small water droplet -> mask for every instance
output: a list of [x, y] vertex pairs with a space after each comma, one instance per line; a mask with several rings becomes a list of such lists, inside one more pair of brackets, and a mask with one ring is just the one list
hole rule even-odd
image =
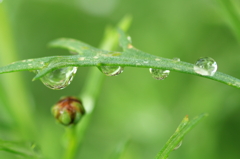
[[130, 43], [132, 43], [132, 40], [130, 36], [128, 36], [127, 39], [129, 42]]
[[182, 141], [178, 142], [180, 143], [172, 150], [176, 150], [181, 147], [182, 143]]
[[123, 71], [123, 67], [119, 66], [100, 66], [102, 67], [98, 67], [101, 72], [108, 76], [115, 76], [121, 74]]
[[209, 57], [205, 57], [198, 59], [195, 65], [194, 66], [194, 70], [195, 72], [204, 76], [213, 76], [217, 70], [217, 64], [215, 60]]
[[167, 77], [169, 77], [167, 76], [171, 73], [170, 72], [169, 70], [165, 70], [159, 69], [150, 68], [149, 70], [152, 75], [153, 78], [157, 80], [163, 80]]
[[173, 60], [177, 62], [180, 62], [180, 58], [176, 57], [174, 57]]
[[74, 76], [77, 71], [77, 67], [65, 67], [63, 68], [57, 69], [47, 74], [40, 79], [44, 85], [51, 89], [58, 90], [60, 90], [66, 88], [71, 82]]

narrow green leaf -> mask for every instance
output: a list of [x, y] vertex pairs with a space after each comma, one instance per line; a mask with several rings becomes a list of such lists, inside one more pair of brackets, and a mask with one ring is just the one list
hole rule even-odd
[[5, 151], [14, 155], [18, 155], [26, 158], [27, 157], [34, 158], [38, 158], [40, 157], [39, 154], [34, 151], [34, 146], [33, 146], [29, 143], [22, 142], [18, 142], [8, 141], [0, 140], [0, 151]]
[[137, 49], [131, 44], [131, 40], [126, 36], [124, 32], [120, 30], [120, 43], [124, 50], [123, 52], [114, 52], [98, 49], [91, 46], [80, 41], [72, 39], [68, 39], [64, 38], [58, 39], [50, 43], [50, 46], [64, 48], [78, 53], [78, 55], [64, 56], [56, 56], [39, 58], [20, 61], [14, 63], [0, 68], [0, 74], [9, 72], [29, 70], [39, 70], [37, 75], [35, 76], [33, 80], [39, 79], [46, 74], [54, 70], [62, 67], [73, 66], [83, 67], [96, 66], [94, 67], [103, 66], [116, 66], [131, 67], [154, 68], [163, 69], [167, 70], [174, 71], [191, 74], [207, 78], [218, 81], [237, 88], [240, 88], [240, 80], [220, 72], [216, 72], [213, 76], [205, 76], [198, 74], [194, 71], [194, 65], [192, 64], [180, 61], [176, 61], [172, 59], [163, 58], [146, 53]]
[[157, 155], [155, 159], [167, 159], [170, 153], [171, 152], [178, 146], [183, 139], [186, 134], [196, 125], [197, 125], [199, 121], [203, 119], [203, 118], [207, 116], [207, 114], [202, 114], [189, 121], [189, 120], [188, 116], [185, 116], [185, 117], [180, 124], [174, 133], [167, 142], [161, 150]]

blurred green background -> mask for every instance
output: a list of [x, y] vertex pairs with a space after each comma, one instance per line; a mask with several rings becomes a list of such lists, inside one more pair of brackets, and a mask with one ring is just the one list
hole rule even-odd
[[[237, 34], [225, 13], [219, 1], [211, 0], [163, 0], [159, 1], [155, 0], [150, 1], [144, 0], [63, 0], [3, 0], [2, 5], [6, 5], [13, 35], [14, 45], [18, 56], [18, 60], [56, 55], [69, 55], [67, 50], [47, 48], [48, 42], [57, 38], [66, 37], [78, 39], [93, 46], [98, 47], [102, 39], [105, 27], [109, 25], [114, 25], [127, 14], [132, 15], [133, 21], [128, 33], [132, 38], [135, 47], [146, 52], [163, 57], [170, 58], [178, 57], [183, 61], [193, 63], [200, 57], [208, 56], [214, 58], [218, 64], [218, 70], [240, 79], [239, 69], [240, 47]], [[131, 139], [122, 159], [149, 159], [154, 157], [172, 134], [184, 116], [189, 115], [190, 119], [199, 114], [205, 112], [210, 114], [186, 136], [180, 149], [171, 153], [169, 159], [240, 159], [240, 105], [239, 90], [217, 82], [191, 75], [172, 72], [167, 79], [160, 81], [153, 79], [147, 69], [126, 67], [122, 75], [114, 77], [106, 77], [89, 127], [80, 150], [78, 158], [85, 159], [100, 159], [109, 158], [119, 144], [127, 138]], [[50, 108], [61, 96], [72, 95], [78, 95], [84, 85], [89, 68], [79, 68], [78, 72], [70, 86], [63, 90], [59, 91], [50, 90], [39, 81], [32, 82], [33, 73], [22, 72], [25, 88], [29, 93], [29, 100], [32, 104], [37, 122], [38, 139], [36, 139], [42, 153], [49, 159], [60, 159], [64, 150], [61, 146], [64, 132], [63, 126], [57, 124], [50, 112]], [[9, 129], [7, 116], [2, 109], [0, 113], [1, 126], [0, 131], [0, 137], [7, 140], [17, 138]], [[0, 158], [14, 159], [21, 158], [0, 150]], [[236, 10], [240, 8], [240, 3], [233, 1]], [[18, 96], [10, 98], [19, 101]]]

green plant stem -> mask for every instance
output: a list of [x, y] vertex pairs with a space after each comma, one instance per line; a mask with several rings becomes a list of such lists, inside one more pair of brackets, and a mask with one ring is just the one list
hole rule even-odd
[[[4, 98], [6, 99], [7, 103], [6, 107], [11, 117], [16, 124], [15, 126], [17, 130], [18, 128], [24, 137], [28, 138], [32, 133], [34, 128], [33, 119], [32, 107], [30, 103], [29, 102], [29, 96], [23, 83], [24, 83], [20, 73], [15, 73], [17, 74], [8, 74], [1, 77], [1, 82], [3, 86], [3, 90], [5, 95]], [[17, 60], [17, 57], [16, 52], [14, 48], [14, 42], [8, 17], [4, 3], [0, 5], [0, 22], [1, 20], [0, 29], [0, 59], [1, 65], [6, 65], [4, 64], [10, 63]]]
[[[79, 96], [80, 99], [82, 99], [84, 107], [85, 107], [87, 113], [86, 114], [80, 123], [75, 126], [70, 128], [68, 132], [69, 142], [66, 152], [64, 155], [63, 159], [73, 159], [76, 157], [77, 153], [77, 149], [79, 148], [91, 119], [92, 113], [94, 109], [95, 105], [95, 103], [100, 93], [104, 76], [97, 68], [91, 68], [88, 77], [86, 78], [86, 82], [85, 86]], [[108, 27], [105, 32], [102, 42], [100, 45], [100, 48], [106, 50], [112, 50], [116, 48], [118, 41], [118, 36], [117, 29]], [[127, 16], [123, 18], [123, 20], [119, 22], [118, 27], [122, 28], [123, 30], [127, 30], [130, 25], [131, 20], [131, 16]]]

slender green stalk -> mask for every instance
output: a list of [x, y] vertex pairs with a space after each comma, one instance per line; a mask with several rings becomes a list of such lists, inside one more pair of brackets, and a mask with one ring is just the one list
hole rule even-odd
[[217, 81], [228, 85], [233, 87], [240, 88], [240, 80], [226, 74], [217, 71], [214, 75], [208, 76], [197, 73], [194, 69], [194, 64], [156, 56], [146, 53], [133, 47], [133, 46], [129, 37], [127, 37], [123, 31], [119, 30], [120, 38], [120, 44], [124, 50], [121, 52], [116, 52], [99, 49], [93, 47], [78, 40], [62, 38], [51, 42], [51, 46], [64, 48], [79, 53], [79, 55], [65, 56], [55, 56], [24, 60], [13, 63], [6, 66], [0, 67], [0, 74], [5, 73], [17, 71], [32, 70], [39, 70], [37, 75], [35, 76], [33, 80], [39, 79], [48, 73], [56, 69], [69, 66], [85, 67], [92, 66], [96, 67], [107, 66], [137, 67], [146, 68], [152, 68], [166, 70], [181, 72], [199, 76]]
[[[64, 154], [63, 159], [74, 159], [77, 154], [77, 149], [82, 145], [80, 145], [83, 139], [83, 138], [88, 126], [89, 126], [93, 110], [94, 110], [95, 103], [98, 97], [101, 90], [102, 82], [104, 78], [104, 76], [99, 70], [95, 68], [91, 68], [91, 69], [87, 78], [85, 86], [79, 96], [82, 100], [87, 113], [86, 114], [85, 116], [79, 124], [75, 126], [70, 128], [70, 130], [66, 133], [68, 133], [69, 141], [65, 155]], [[116, 46], [118, 41], [118, 36], [117, 29], [113, 28], [107, 28], [102, 43], [100, 44], [100, 48], [106, 50], [112, 50], [117, 47]], [[118, 27], [122, 28], [123, 30], [127, 30], [130, 24], [131, 18], [127, 15], [118, 25]]]
[[[16, 73], [17, 74], [8, 74], [1, 77], [1, 82], [3, 86], [3, 89], [4, 93], [7, 103], [7, 110], [8, 110], [11, 117], [16, 124], [16, 128], [19, 129], [24, 136], [27, 137], [32, 134], [34, 124], [33, 123], [33, 117], [31, 105], [29, 101], [30, 101], [26, 88], [23, 83], [24, 83], [22, 78], [20, 74]], [[8, 17], [4, 3], [0, 5], [0, 23], [1, 21], [0, 28], [0, 59], [1, 65], [6, 65], [4, 64], [10, 63], [17, 60], [18, 59], [14, 47], [14, 42]]]

